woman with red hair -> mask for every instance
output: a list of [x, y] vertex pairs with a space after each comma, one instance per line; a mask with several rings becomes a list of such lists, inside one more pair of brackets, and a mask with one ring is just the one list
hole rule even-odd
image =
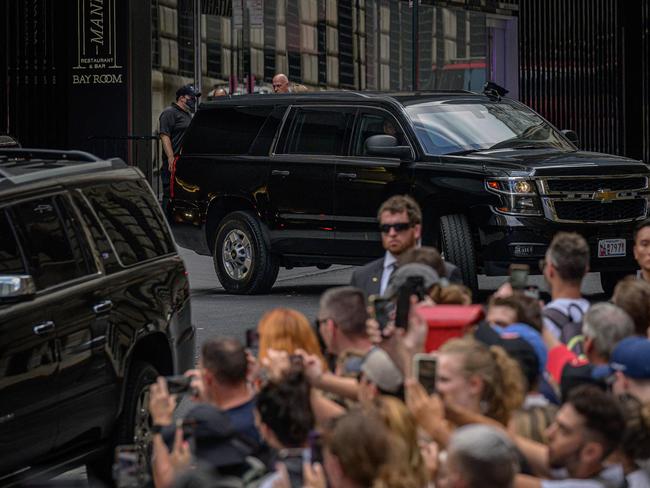
[[262, 364], [267, 357], [269, 349], [284, 351], [290, 355], [295, 354], [296, 350], [301, 349], [310, 354], [318, 356], [326, 369], [327, 364], [320, 348], [317, 336], [304, 314], [295, 310], [287, 308], [276, 308], [263, 315], [258, 324], [259, 344], [259, 355], [258, 359]]

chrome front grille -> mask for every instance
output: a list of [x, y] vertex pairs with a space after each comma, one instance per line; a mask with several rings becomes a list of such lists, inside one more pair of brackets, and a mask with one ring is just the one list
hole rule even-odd
[[628, 175], [624, 176], [550, 177], [537, 179], [538, 190], [542, 201], [545, 217], [556, 222], [575, 223], [607, 223], [628, 222], [644, 218], [647, 214], [650, 195], [648, 184], [648, 177], [644, 175]]

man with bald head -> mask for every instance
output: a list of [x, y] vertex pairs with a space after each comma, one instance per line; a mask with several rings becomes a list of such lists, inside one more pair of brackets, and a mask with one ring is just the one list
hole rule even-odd
[[274, 76], [272, 80], [272, 85], [274, 93], [290, 93], [289, 81], [286, 75], [281, 73]]

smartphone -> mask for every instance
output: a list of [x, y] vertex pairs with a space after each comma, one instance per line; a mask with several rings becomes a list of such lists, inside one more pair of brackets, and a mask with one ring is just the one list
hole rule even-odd
[[433, 394], [436, 390], [436, 374], [437, 358], [431, 354], [417, 353], [413, 359], [413, 372], [419, 383], [424, 387], [428, 394]]
[[304, 367], [304, 361], [302, 356], [297, 354], [290, 354], [289, 357], [290, 365], [292, 370], [302, 370]]
[[527, 287], [528, 283], [528, 278], [530, 271], [530, 266], [523, 264], [511, 264], [509, 268], [509, 281], [513, 289], [518, 290], [523, 290]]
[[256, 358], [259, 352], [259, 334], [256, 328], [250, 328], [245, 331], [245, 335], [246, 349], [247, 347]]
[[186, 418], [181, 420], [177, 420], [177, 426], [181, 426], [183, 433], [183, 439], [185, 440], [192, 439], [193, 441], [196, 428], [198, 423], [195, 419], [191, 418]]
[[378, 322], [379, 329], [383, 330], [386, 326], [391, 318], [391, 315], [395, 307], [392, 300], [376, 295], [370, 295], [369, 300], [371, 305], [372, 315], [374, 319]]
[[167, 383], [167, 387], [170, 394], [182, 394], [190, 392], [191, 386], [192, 376], [176, 375], [174, 376], [166, 376], [165, 379]]
[[137, 488], [144, 485], [146, 481], [142, 468], [143, 465], [141, 457], [142, 455], [140, 449], [135, 445], [118, 445], [115, 449], [115, 459], [113, 467], [113, 476], [116, 488]]
[[395, 317], [395, 327], [406, 328], [408, 327], [408, 318], [411, 304], [410, 302], [411, 296], [416, 295], [419, 302], [423, 299], [426, 292], [424, 288], [424, 278], [421, 276], [410, 276], [406, 281], [398, 290], [398, 294]]
[[308, 441], [310, 452], [310, 458], [309, 462], [312, 464], [318, 463], [323, 465], [322, 442], [322, 438], [320, 432], [316, 431], [311, 431], [308, 436]]

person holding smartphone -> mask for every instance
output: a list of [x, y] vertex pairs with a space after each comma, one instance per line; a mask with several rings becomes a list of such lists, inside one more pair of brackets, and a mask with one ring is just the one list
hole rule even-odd
[[[253, 448], [254, 453], [264, 457], [266, 449], [256, 428], [254, 418], [255, 398], [247, 380], [248, 364], [245, 348], [239, 341], [229, 338], [212, 338], [202, 343], [198, 369], [187, 371], [186, 375], [193, 376], [191, 387], [195, 393], [192, 398], [195, 405], [186, 413], [185, 418], [192, 418], [193, 410], [206, 404], [225, 413], [230, 420], [236, 432], [247, 439]], [[153, 424], [153, 434], [162, 434], [168, 446], [172, 446], [174, 435], [174, 411], [177, 401], [176, 395], [170, 394], [165, 377], [159, 377], [150, 389], [149, 408]]]

